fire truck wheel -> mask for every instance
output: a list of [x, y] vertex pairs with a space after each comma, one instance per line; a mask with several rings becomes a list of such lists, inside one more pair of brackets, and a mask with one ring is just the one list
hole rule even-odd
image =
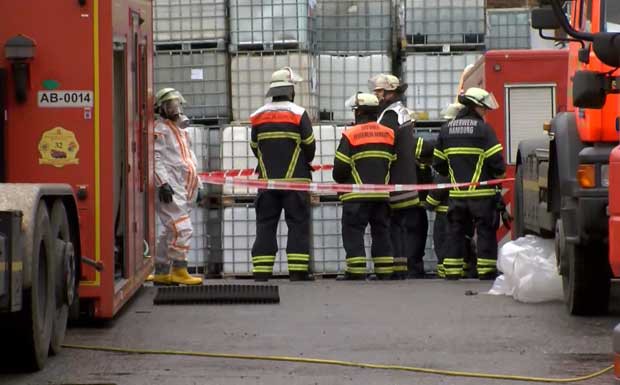
[[598, 315], [607, 313], [609, 301], [611, 277], [604, 244], [576, 245], [566, 242], [563, 258], [567, 258], [567, 274], [563, 274], [563, 289], [568, 312], [574, 315]]
[[32, 278], [32, 287], [24, 292], [24, 307], [19, 320], [19, 336], [15, 336], [20, 343], [12, 346], [16, 350], [15, 358], [19, 365], [28, 370], [38, 370], [42, 369], [48, 356], [55, 313], [55, 302], [54, 287], [55, 281], [52, 257], [54, 253], [54, 248], [48, 211], [44, 202], [39, 202], [34, 220], [30, 223], [34, 228], [31, 239], [26, 239], [26, 242], [32, 242], [31, 270]]
[[60, 352], [66, 331], [69, 312], [69, 306], [73, 301], [75, 293], [75, 258], [67, 212], [62, 200], [59, 199], [54, 202], [51, 212], [51, 232], [54, 244], [55, 256], [54, 254], [55, 284], [55, 303], [56, 305], [53, 330], [51, 338], [50, 351], [54, 355]]
[[524, 221], [523, 200], [523, 170], [522, 166], [518, 166], [515, 174], [514, 193], [514, 218], [512, 232], [512, 240], [516, 239], [525, 235]]

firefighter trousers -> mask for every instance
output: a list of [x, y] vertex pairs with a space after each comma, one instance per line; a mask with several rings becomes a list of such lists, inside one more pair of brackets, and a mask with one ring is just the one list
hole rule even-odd
[[263, 190], [258, 193], [255, 203], [256, 217], [256, 238], [252, 248], [253, 274], [257, 277], [268, 277], [272, 275], [278, 247], [277, 238], [277, 227], [283, 208], [285, 213], [285, 220], [288, 228], [287, 243], [286, 247], [289, 273], [307, 273], [309, 269], [310, 233], [310, 201], [308, 192], [272, 190]]
[[[449, 255], [449, 244], [450, 240], [449, 235], [449, 223], [447, 213], [443, 212], [436, 212], [433, 230], [433, 241], [434, 249], [437, 259], [437, 273], [440, 278], [445, 278], [445, 274], [443, 264], [444, 259]], [[463, 267], [463, 278], [473, 278], [475, 275], [476, 260], [475, 249], [475, 245], [473, 241], [474, 231], [474, 224], [471, 218], [466, 222], [465, 243], [465, 251]]]
[[482, 198], [450, 199], [448, 212], [449, 228], [448, 252], [443, 262], [446, 279], [459, 279], [463, 274], [464, 263], [467, 255], [469, 246], [466, 235], [471, 227], [472, 219], [477, 237], [477, 255], [476, 268], [479, 279], [494, 278], [497, 272], [496, 266], [497, 256], [496, 219], [496, 202], [494, 197]]
[[365, 229], [370, 224], [372, 242], [371, 247], [371, 254], [374, 266], [374, 271], [378, 278], [383, 279], [390, 278], [393, 272], [394, 257], [393, 257], [389, 226], [390, 222], [390, 209], [388, 203], [383, 201], [350, 201], [343, 203], [342, 226], [342, 233], [343, 243], [346, 253], [347, 272], [350, 276], [357, 277], [365, 276], [367, 271], [364, 238]]
[[[424, 273], [423, 259], [428, 224], [425, 209], [415, 206], [411, 207], [392, 210], [390, 221], [390, 232], [394, 256], [394, 273], [400, 276], [407, 275], [408, 270], [413, 271], [420, 271]], [[420, 245], [422, 250], [420, 256]], [[420, 215], [420, 208], [423, 215]], [[417, 264], [415, 260], [419, 260]]]

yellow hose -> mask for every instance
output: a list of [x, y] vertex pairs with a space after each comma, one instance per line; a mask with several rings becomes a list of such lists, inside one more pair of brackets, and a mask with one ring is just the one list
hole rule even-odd
[[585, 381], [602, 375], [612, 370], [613, 365], [593, 373], [579, 377], [567, 378], [552, 378], [536, 377], [468, 372], [422, 368], [406, 366], [374, 364], [345, 361], [324, 359], [277, 356], [254, 355], [199, 352], [164, 350], [136, 349], [111, 347], [65, 344], [62, 346], [68, 349], [72, 349], [131, 354], [185, 356], [231, 359], [252, 360], [273, 361], [328, 365], [363, 368], [405, 371], [448, 376], [480, 378], [489, 379], [551, 383], [565, 383]]

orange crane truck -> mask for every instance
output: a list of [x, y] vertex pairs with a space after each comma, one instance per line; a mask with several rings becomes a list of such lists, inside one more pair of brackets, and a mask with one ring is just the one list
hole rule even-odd
[[152, 52], [152, 0], [20, 0], [0, 1], [0, 222], [0, 354], [22, 367], [34, 370], [42, 368], [49, 353], [58, 353], [64, 337], [68, 318], [80, 315], [95, 318], [112, 318], [140, 287], [153, 265], [149, 255], [155, 246], [153, 161]]
[[611, 271], [609, 257], [610, 240], [608, 215], [609, 193], [609, 161], [611, 152], [618, 144], [620, 101], [617, 81], [620, 53], [616, 31], [620, 31], [620, 2], [609, 0], [545, 0], [543, 7], [532, 10], [532, 26], [541, 31], [562, 29], [569, 37], [562, 39], [569, 44], [568, 66], [569, 88], [568, 111], [556, 115], [547, 129], [547, 138], [521, 141], [518, 149], [514, 204], [515, 223], [513, 236], [517, 237], [529, 232], [554, 237], [559, 271], [562, 276], [566, 303], [569, 313], [583, 315], [604, 313], [608, 307], [611, 279], [613, 275], [620, 276], [620, 271]]

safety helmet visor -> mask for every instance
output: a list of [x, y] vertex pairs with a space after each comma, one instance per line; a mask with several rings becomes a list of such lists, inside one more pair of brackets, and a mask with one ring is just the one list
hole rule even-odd
[[485, 107], [491, 110], [495, 110], [499, 108], [499, 104], [493, 94], [489, 92], [481, 101], [481, 102], [484, 106]]

